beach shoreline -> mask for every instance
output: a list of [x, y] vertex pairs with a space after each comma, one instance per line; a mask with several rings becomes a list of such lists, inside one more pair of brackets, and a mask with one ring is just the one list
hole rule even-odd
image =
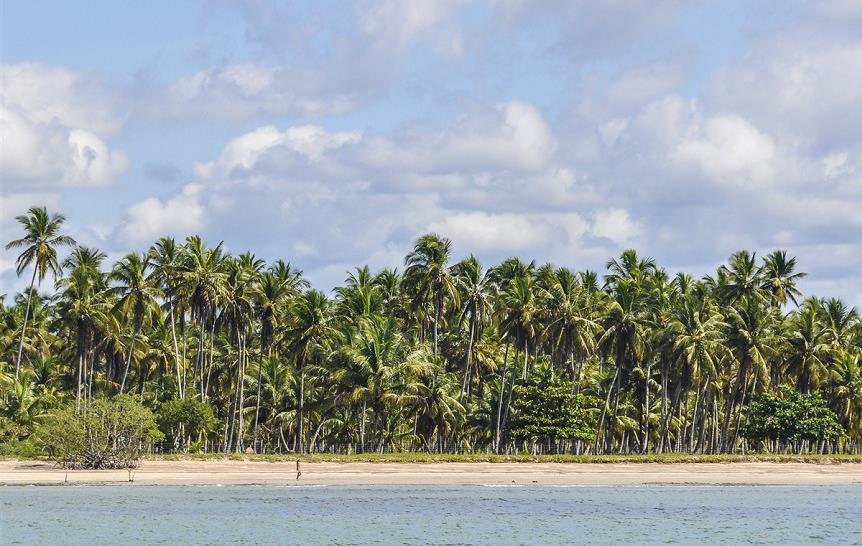
[[212, 460], [205, 461], [185, 460], [178, 461], [146, 460], [130, 473], [126, 470], [67, 470], [44, 461], [0, 461], [0, 485], [305, 485], [365, 486], [373, 485], [571, 485], [862, 485], [862, 463], [834, 463], [828, 464], [753, 462], [718, 463], [629, 463], [607, 464], [573, 463], [493, 463], [475, 462], [403, 463], [381, 462], [302, 462], [302, 479], [296, 480], [296, 462]]

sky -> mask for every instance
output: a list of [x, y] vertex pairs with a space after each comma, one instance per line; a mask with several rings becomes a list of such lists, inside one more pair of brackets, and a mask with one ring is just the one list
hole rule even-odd
[[[710, 273], [739, 248], [763, 253], [785, 248], [809, 274], [800, 284], [806, 295], [837, 296], [862, 307], [862, 2], [857, 0], [785, 1], [563, 0], [393, 0], [289, 2], [250, 0], [156, 1], [149, 2], [2, 0], [0, 11], [0, 231], [4, 242], [21, 235], [13, 217], [38, 204], [66, 215], [69, 235], [115, 259], [132, 250], [143, 251], [158, 237], [196, 234], [235, 253], [250, 250], [263, 259], [288, 259], [324, 291], [340, 284], [354, 266], [399, 267], [417, 236], [432, 231], [452, 239], [454, 259], [473, 253], [488, 267], [511, 255], [578, 269], [604, 270], [604, 263], [627, 247], [653, 257], [670, 272]], [[29, 279], [15, 277], [13, 252], [0, 251], [0, 294], [19, 290]]]

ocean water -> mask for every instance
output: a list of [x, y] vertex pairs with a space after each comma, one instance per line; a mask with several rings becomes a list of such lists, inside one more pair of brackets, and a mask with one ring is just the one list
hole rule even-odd
[[742, 544], [862, 544], [862, 486], [605, 486], [601, 487], [495, 486], [318, 486], [104, 486], [0, 487], [0, 544], [522, 544], [613, 543]]

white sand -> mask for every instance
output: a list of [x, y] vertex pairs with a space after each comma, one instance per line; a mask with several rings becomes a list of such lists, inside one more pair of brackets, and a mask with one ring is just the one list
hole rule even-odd
[[[248, 484], [287, 485], [293, 484], [362, 485], [451, 485], [474, 484], [606, 485], [675, 484], [776, 484], [815, 485], [862, 484], [862, 463], [825, 464], [797, 463], [686, 463], [668, 464], [646, 463], [592, 464], [568, 463], [339, 463], [301, 463], [302, 477], [297, 483], [294, 462], [221, 461], [146, 461], [133, 472], [134, 485], [185, 485]], [[33, 461], [0, 461], [0, 484], [120, 484], [129, 483], [128, 471], [63, 470], [48, 463]]]

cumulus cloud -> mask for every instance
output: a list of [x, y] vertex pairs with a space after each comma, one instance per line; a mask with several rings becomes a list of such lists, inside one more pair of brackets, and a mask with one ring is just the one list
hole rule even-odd
[[[200, 229], [206, 216], [205, 230], [215, 238], [254, 240], [256, 249], [264, 255], [288, 252], [324, 284], [340, 282], [344, 272], [332, 264], [368, 262], [394, 266], [381, 260], [406, 252], [416, 235], [435, 230], [453, 239], [460, 250], [481, 252], [496, 259], [515, 252], [547, 259], [567, 260], [583, 250], [592, 233], [584, 212], [595, 199], [595, 189], [581, 182], [575, 172], [557, 162], [553, 134], [538, 108], [524, 102], [514, 101], [472, 111], [439, 130], [413, 131], [403, 137], [365, 131], [333, 131], [317, 125], [298, 125], [282, 129], [266, 125], [229, 140], [216, 158], [195, 164], [196, 186], [165, 200], [149, 199], [128, 209], [129, 222], [119, 235], [131, 241], [146, 241], [165, 231]], [[177, 222], [178, 214], [188, 225]]]
[[169, 235], [184, 236], [196, 233], [205, 226], [205, 208], [201, 201], [202, 186], [195, 184], [187, 184], [180, 193], [168, 199], [162, 200], [155, 197], [148, 198], [128, 207], [125, 214], [126, 218], [121, 228], [121, 235], [124, 240], [137, 245], [148, 244], [160, 237]]
[[719, 116], [708, 119], [702, 126], [695, 129], [695, 134], [680, 141], [675, 150], [675, 158], [682, 163], [694, 165], [710, 178], [721, 183], [729, 183], [741, 188], [753, 183], [762, 184], [771, 182], [774, 174], [773, 162], [775, 154], [775, 146], [770, 137], [760, 132], [740, 116]]
[[28, 63], [0, 66], [0, 78], [3, 82], [2, 95], [3, 104], [0, 108], [0, 131], [4, 135], [3, 151], [0, 155], [0, 171], [7, 191], [27, 191], [56, 188], [60, 186], [109, 186], [127, 168], [128, 162], [124, 151], [111, 149], [102, 138], [115, 134], [122, 122], [111, 110], [105, 91], [89, 82], [85, 76], [67, 69]]
[[629, 245], [632, 240], [640, 234], [641, 228], [639, 224], [631, 218], [629, 214], [626, 210], [618, 208], [614, 208], [597, 212], [590, 232], [595, 236], [607, 239], [621, 246]]

